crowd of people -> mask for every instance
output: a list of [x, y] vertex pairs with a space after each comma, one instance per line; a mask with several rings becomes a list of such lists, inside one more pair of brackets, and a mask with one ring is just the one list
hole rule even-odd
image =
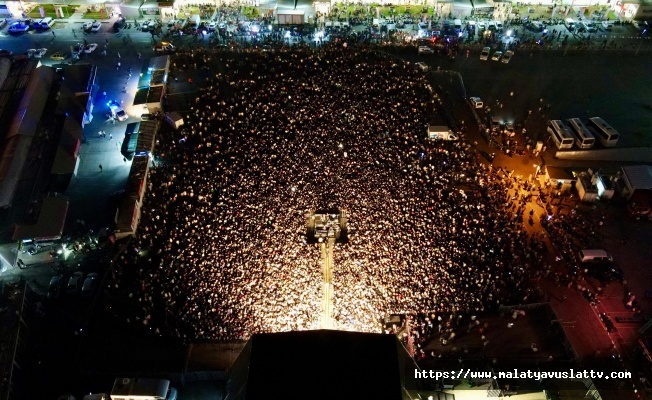
[[324, 47], [317, 49], [283, 49], [275, 51], [218, 52], [202, 60], [218, 72], [201, 87], [181, 130], [159, 134], [157, 167], [151, 170], [138, 234], [117, 261], [111, 290], [137, 304], [139, 312], [130, 319], [180, 338], [217, 340], [244, 339], [254, 333], [319, 328], [322, 309], [322, 278], [319, 246], [306, 244], [305, 212], [320, 209], [345, 209], [348, 215], [349, 243], [335, 245], [333, 279], [335, 328], [382, 333], [384, 316], [397, 313], [413, 315], [417, 321], [438, 313], [484, 312], [506, 302], [522, 300], [530, 269], [539, 261], [538, 246], [527, 236], [507, 194], [508, 173], [480, 165], [468, 144], [428, 140], [427, 127], [438, 110], [432, 87], [419, 68], [364, 48]]

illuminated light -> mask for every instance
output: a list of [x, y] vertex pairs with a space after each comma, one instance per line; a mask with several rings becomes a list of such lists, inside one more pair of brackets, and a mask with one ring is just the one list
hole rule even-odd
[[512, 30], [508, 30], [506, 34], [508, 37], [511, 36], [512, 36], [513, 32]]
[[286, 31], [284, 35], [285, 38], [290, 38], [291, 35], [289, 31]]

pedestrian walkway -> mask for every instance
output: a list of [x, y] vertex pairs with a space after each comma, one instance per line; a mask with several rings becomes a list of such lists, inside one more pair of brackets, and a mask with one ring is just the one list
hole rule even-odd
[[321, 243], [320, 247], [321, 251], [322, 279], [322, 314], [320, 318], [320, 329], [334, 329], [333, 318], [333, 311], [334, 307], [333, 300], [332, 272], [333, 258], [333, 250], [335, 243], [334, 238], [329, 238], [328, 242]]
[[85, 5], [80, 5], [71, 16], [70, 19], [83, 19], [84, 14], [87, 12], [87, 6]]

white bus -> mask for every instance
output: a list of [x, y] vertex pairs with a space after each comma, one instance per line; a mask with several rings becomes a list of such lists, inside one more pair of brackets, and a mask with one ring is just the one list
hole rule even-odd
[[588, 126], [591, 131], [594, 135], [600, 142], [603, 146], [608, 147], [613, 147], [617, 144], [619, 137], [619, 133], [613, 128], [605, 122], [602, 118], [598, 117], [594, 117], [588, 119]]
[[567, 120], [569, 126], [572, 130], [575, 136], [575, 140], [577, 147], [582, 149], [591, 148], [595, 145], [595, 138], [594, 136], [579, 118], [572, 118]]
[[558, 149], [571, 149], [573, 146], [575, 140], [573, 135], [569, 128], [560, 120], [549, 120], [547, 125], [547, 129], [556, 145]]

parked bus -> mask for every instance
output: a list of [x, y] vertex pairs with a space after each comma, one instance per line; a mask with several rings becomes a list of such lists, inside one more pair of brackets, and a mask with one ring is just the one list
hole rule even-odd
[[572, 149], [575, 139], [572, 133], [568, 127], [560, 120], [550, 120], [547, 125], [547, 129], [556, 145], [558, 149]]
[[567, 120], [569, 126], [572, 130], [575, 137], [575, 142], [578, 148], [584, 149], [588, 148], [592, 148], [595, 144], [595, 138], [594, 136], [579, 118], [572, 118]]
[[605, 122], [602, 118], [598, 117], [594, 117], [588, 119], [588, 126], [590, 130], [603, 146], [608, 147], [613, 147], [617, 144], [619, 137], [619, 133], [613, 128]]

